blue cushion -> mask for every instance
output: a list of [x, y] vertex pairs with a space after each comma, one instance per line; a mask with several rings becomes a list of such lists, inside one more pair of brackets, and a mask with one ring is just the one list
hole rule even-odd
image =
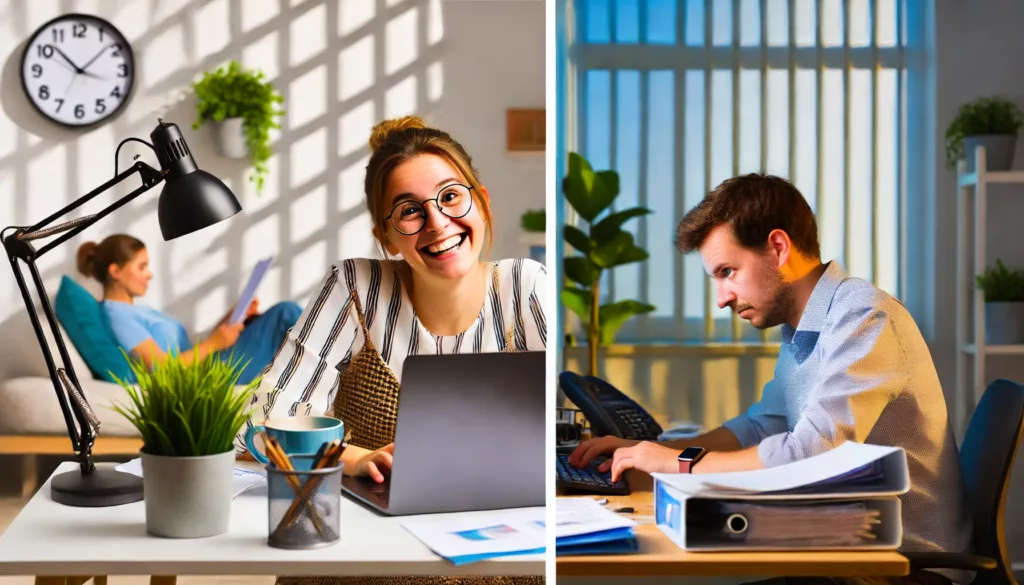
[[62, 279], [55, 299], [54, 308], [56, 315], [76, 348], [96, 378], [115, 383], [114, 375], [129, 382], [135, 381], [128, 363], [125, 359], [99, 302], [85, 289], [66, 275]]

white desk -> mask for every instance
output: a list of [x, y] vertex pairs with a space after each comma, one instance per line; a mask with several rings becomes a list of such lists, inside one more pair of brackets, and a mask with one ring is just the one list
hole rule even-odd
[[[0, 538], [0, 575], [68, 576], [73, 575], [338, 575], [364, 576], [401, 575], [544, 575], [544, 554], [495, 559], [457, 566], [433, 553], [402, 526], [403, 517], [386, 517], [344, 496], [341, 502], [341, 541], [333, 547], [309, 551], [292, 551], [273, 548], [267, 544], [268, 524], [266, 485], [252, 489], [234, 499], [229, 532], [215, 537], [195, 539], [165, 539], [146, 534], [144, 502], [105, 508], [81, 508], [64, 506], [51, 501], [49, 478]], [[55, 473], [78, 469], [75, 463], [63, 463]]]

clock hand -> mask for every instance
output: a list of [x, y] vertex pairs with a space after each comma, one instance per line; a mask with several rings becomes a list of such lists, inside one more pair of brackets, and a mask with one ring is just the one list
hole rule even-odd
[[75, 69], [76, 73], [82, 73], [83, 69], [79, 67], [62, 51], [57, 46], [52, 47]]
[[77, 75], [73, 75], [72, 78], [64, 92], [64, 98], [66, 99], [67, 96], [71, 86], [74, 82], [77, 77]]
[[53, 62], [59, 65], [67, 70], [72, 72], [75, 73], [74, 69], [70, 67], [65, 63], [62, 61], [58, 60], [54, 60]]
[[82, 70], [83, 72], [87, 68], [94, 62], [109, 48], [113, 47], [115, 45], [110, 45], [105, 47], [104, 47], [90, 60], [83, 66]]

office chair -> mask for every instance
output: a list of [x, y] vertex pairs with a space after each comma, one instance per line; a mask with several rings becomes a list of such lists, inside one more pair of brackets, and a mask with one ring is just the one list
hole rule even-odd
[[962, 468], [967, 497], [972, 506], [974, 554], [943, 552], [904, 552], [910, 563], [911, 571], [922, 569], [958, 569], [977, 572], [971, 585], [1016, 585], [1006, 545], [1004, 522], [1009, 479], [1024, 427], [1024, 386], [1000, 378], [988, 386], [971, 419], [960, 452], [960, 464]]

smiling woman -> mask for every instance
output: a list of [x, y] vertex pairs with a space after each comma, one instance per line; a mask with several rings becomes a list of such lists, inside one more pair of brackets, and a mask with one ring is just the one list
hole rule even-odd
[[[545, 294], [546, 271], [543, 265], [528, 259], [483, 260], [492, 238], [493, 220], [488, 193], [464, 148], [445, 131], [428, 127], [416, 116], [381, 122], [374, 128], [369, 143], [373, 153], [367, 166], [364, 187], [375, 238], [385, 259], [347, 259], [331, 267], [262, 380], [253, 411], [270, 418], [288, 415], [330, 413], [343, 420], [350, 446], [343, 452], [344, 474], [368, 476], [381, 483], [391, 464], [402, 366], [408, 355], [545, 350], [546, 342]], [[297, 577], [278, 580], [290, 583], [368, 583], [367, 578], [325, 578]], [[544, 577], [507, 578], [497, 577], [470, 581], [488, 583], [540, 583]], [[410, 583], [451, 583], [451, 579], [415, 577]]]

